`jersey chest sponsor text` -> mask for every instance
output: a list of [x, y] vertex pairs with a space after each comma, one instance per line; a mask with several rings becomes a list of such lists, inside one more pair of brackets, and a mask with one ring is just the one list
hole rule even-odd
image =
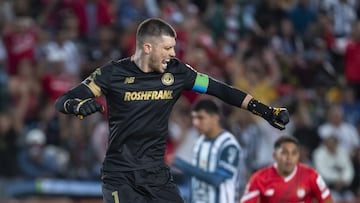
[[154, 100], [168, 100], [173, 99], [173, 90], [154, 90], [150, 91], [129, 91], [125, 92], [124, 97], [124, 101], [135, 101]]

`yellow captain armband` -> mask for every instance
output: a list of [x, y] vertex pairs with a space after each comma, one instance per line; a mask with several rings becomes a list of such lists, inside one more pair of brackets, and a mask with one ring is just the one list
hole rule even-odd
[[86, 79], [81, 83], [87, 86], [91, 91], [94, 95], [96, 97], [98, 97], [102, 95], [101, 88], [92, 80], [88, 78]]

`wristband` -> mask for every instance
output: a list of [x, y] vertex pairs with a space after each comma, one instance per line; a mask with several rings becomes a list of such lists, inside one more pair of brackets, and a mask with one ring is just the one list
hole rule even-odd
[[79, 99], [69, 99], [64, 102], [64, 106], [63, 106], [66, 113], [72, 113], [73, 115], [74, 111], [74, 106], [78, 104], [81, 100]]
[[266, 105], [258, 101], [253, 98], [249, 101], [247, 108], [252, 113], [262, 117], [266, 120], [270, 120], [272, 116], [273, 108]]

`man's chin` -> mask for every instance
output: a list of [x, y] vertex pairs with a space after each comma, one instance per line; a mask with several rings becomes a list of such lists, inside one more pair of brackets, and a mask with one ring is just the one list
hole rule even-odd
[[287, 173], [291, 174], [295, 168], [296, 167], [287, 167], [286, 170]]
[[166, 69], [160, 68], [153, 70], [158, 73], [164, 73]]

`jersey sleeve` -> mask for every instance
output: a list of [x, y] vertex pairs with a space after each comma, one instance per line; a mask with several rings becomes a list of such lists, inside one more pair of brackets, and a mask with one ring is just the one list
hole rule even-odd
[[221, 153], [220, 156], [218, 167], [218, 171], [219, 171], [225, 174], [229, 177], [233, 177], [233, 175], [237, 173], [239, 165], [240, 153], [240, 152], [239, 148], [235, 145], [232, 144], [225, 147], [224, 148]]
[[200, 73], [187, 64], [183, 64], [185, 72], [185, 89], [188, 90], [192, 90], [199, 93], [206, 93], [209, 83], [209, 77], [205, 74]]
[[215, 79], [205, 74], [198, 72], [188, 65], [184, 63], [186, 73], [185, 86], [185, 90], [192, 90], [199, 93], [203, 93], [208, 94], [214, 96], [231, 105], [236, 106], [241, 108], [243, 101], [247, 95], [247, 93], [242, 91], [222, 82]]
[[322, 177], [316, 172], [314, 171], [312, 176], [311, 174], [310, 184], [315, 197], [317, 199], [318, 203], [323, 203], [330, 199], [331, 199], [331, 195], [330, 191]]
[[242, 197], [241, 198], [240, 203], [257, 203], [260, 199], [260, 190], [258, 178], [257, 174], [255, 173], [250, 179], [247, 185], [244, 193]]
[[103, 66], [98, 68], [93, 72], [83, 81], [82, 80], [82, 84], [86, 85], [96, 97], [97, 97], [103, 94], [107, 94], [110, 87], [111, 82], [111, 78], [113, 66], [111, 64], [107, 64]]

